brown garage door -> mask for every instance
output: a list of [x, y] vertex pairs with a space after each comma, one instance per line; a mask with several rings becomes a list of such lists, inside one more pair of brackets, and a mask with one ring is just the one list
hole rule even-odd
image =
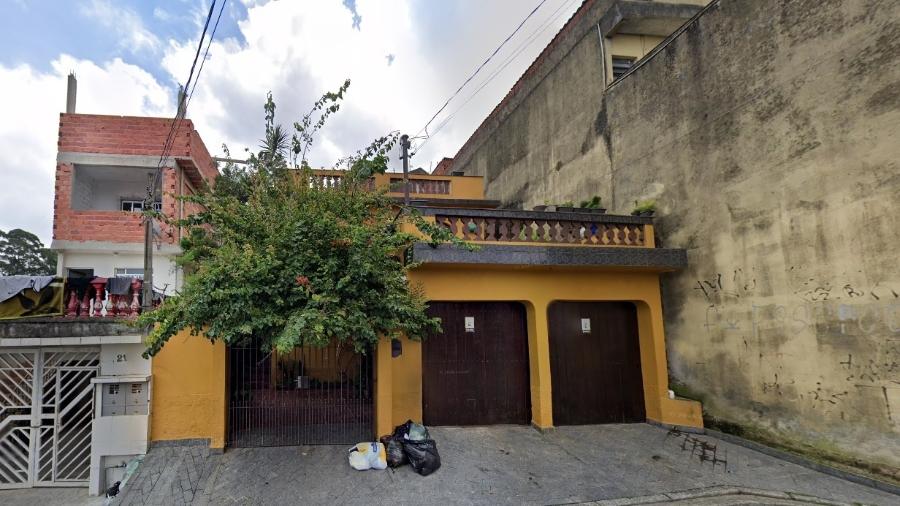
[[625, 302], [555, 302], [549, 308], [551, 374], [553, 399], [553, 419], [555, 425], [637, 422], [645, 421], [644, 401], [635, 305]]
[[[463, 425], [526, 424], [530, 422], [527, 335], [524, 306], [513, 302], [431, 302], [428, 312], [431, 316], [442, 318], [443, 333], [430, 335], [423, 344], [423, 412], [425, 425]], [[473, 326], [466, 329], [466, 318], [472, 318]]]

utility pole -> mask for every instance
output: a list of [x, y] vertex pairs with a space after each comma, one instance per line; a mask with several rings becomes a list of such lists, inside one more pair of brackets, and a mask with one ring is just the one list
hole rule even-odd
[[[142, 291], [142, 312], [152, 310], [154, 293], [153, 288], [153, 247], [154, 241], [153, 218], [148, 214], [144, 214], [144, 269]], [[168, 162], [168, 153], [164, 151], [156, 174], [149, 176], [146, 196], [143, 206], [143, 213], [155, 212], [156, 190], [157, 175], [161, 184], [163, 178], [161, 172], [165, 170], [165, 166]], [[175, 129], [176, 136], [180, 120], [186, 116], [186, 94], [183, 86], [179, 86], [177, 111], [171, 128]]]
[[[142, 313], [152, 309], [153, 288], [153, 270], [152, 266], [153, 260], [153, 219], [148, 215], [144, 213], [144, 269], [142, 289]], [[155, 176], [151, 173], [148, 177], [147, 196], [144, 202], [143, 211], [145, 212], [149, 209], [153, 209], [155, 198]]]
[[408, 135], [405, 134], [400, 137], [401, 157], [403, 161], [404, 200], [404, 205], [408, 207], [410, 204], [409, 177], [409, 151], [410, 144]]

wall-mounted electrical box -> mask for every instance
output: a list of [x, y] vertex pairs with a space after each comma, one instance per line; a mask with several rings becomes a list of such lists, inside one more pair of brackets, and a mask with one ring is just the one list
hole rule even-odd
[[95, 381], [100, 392], [100, 416], [149, 415], [149, 382], [147, 377], [138, 377], [134, 378], [128, 377], [99, 377]]

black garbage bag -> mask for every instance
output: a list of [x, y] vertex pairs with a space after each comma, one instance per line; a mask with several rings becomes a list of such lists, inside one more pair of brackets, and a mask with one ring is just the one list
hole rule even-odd
[[441, 461], [437, 449], [435, 440], [427, 439], [421, 441], [403, 440], [403, 447], [410, 464], [417, 473], [423, 476], [427, 476], [441, 467]]
[[393, 435], [394, 437], [403, 440], [409, 440], [422, 441], [430, 438], [428, 431], [426, 427], [409, 419], [406, 423], [396, 426]]
[[412, 420], [408, 420], [408, 421], [402, 424], [395, 427], [392, 437], [396, 438], [401, 440], [406, 439], [406, 435], [408, 435], [410, 426], [414, 423]]
[[403, 439], [399, 438], [394, 435], [387, 435], [379, 439], [385, 447], [386, 453], [386, 458], [388, 466], [394, 468], [408, 464], [408, 459], [404, 451], [402, 443]]

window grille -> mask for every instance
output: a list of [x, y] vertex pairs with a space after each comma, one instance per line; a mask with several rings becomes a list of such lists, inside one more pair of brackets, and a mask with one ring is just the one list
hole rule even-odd
[[[144, 204], [142, 200], [121, 200], [121, 211], [138, 212], [142, 212]], [[161, 201], [156, 201], [153, 206], [155, 211], [161, 212]]]
[[612, 57], [612, 62], [613, 80], [619, 79], [622, 76], [633, 66], [635, 62], [635, 58], [625, 57], [617, 57]]

